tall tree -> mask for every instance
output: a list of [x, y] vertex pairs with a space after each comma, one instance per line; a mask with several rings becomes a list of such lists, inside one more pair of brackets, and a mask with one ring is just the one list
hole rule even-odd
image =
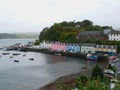
[[89, 20], [83, 20], [81, 23], [81, 27], [93, 26], [93, 22]]

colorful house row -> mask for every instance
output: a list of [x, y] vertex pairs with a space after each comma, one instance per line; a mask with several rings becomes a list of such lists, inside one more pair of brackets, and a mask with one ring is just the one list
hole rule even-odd
[[49, 41], [46, 42], [44, 41], [40, 43], [40, 48], [49, 49], [54, 51], [58, 51], [71, 52], [80, 52], [80, 45], [79, 44], [75, 44], [67, 43], [69, 44], [58, 42], [47, 42]]
[[113, 45], [98, 45], [90, 43], [85, 43], [81, 44], [75, 43], [68, 43], [54, 42], [47, 42], [43, 41], [42, 43], [41, 41], [40, 48], [42, 48], [49, 49], [55, 51], [71, 52], [77, 53], [81, 52], [79, 53], [92, 53], [101, 54], [116, 55], [117, 53], [117, 46]]
[[96, 45], [95, 50], [97, 55], [98, 54], [102, 54], [115, 55], [117, 54], [117, 46], [115, 45]]

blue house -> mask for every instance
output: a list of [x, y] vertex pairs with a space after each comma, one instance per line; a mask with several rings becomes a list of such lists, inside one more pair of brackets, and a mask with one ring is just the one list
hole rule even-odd
[[66, 44], [66, 52], [74, 52], [75, 53], [80, 52], [80, 44], [74, 44], [68, 43], [70, 44]]

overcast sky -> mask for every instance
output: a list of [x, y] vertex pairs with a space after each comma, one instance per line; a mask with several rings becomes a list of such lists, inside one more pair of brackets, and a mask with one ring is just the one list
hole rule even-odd
[[56, 22], [57, 23], [64, 21], [74, 21], [72, 20], [81, 21], [85, 19], [86, 19], [90, 20], [94, 22], [94, 24], [101, 25], [107, 25], [112, 26], [115, 28], [120, 28], [120, 0], [0, 0], [0, 33], [13, 32], [39, 32], [45, 27], [51, 26], [52, 25]]

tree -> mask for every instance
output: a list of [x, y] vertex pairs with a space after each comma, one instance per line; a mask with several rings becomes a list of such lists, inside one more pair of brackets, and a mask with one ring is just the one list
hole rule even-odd
[[81, 23], [81, 27], [93, 26], [93, 22], [88, 20], [83, 20]]
[[40, 43], [39, 39], [38, 41], [37, 39], [34, 43], [34, 45], [39, 45]]
[[78, 89], [79, 90], [84, 90], [84, 87], [88, 86], [87, 85], [88, 78], [84, 75], [81, 75], [81, 76], [77, 78], [76, 82], [76, 86]]
[[92, 75], [91, 74], [92, 77], [90, 78], [97, 80], [98, 78], [102, 80], [104, 79], [104, 75], [101, 68], [100, 68], [98, 64], [93, 68]]

